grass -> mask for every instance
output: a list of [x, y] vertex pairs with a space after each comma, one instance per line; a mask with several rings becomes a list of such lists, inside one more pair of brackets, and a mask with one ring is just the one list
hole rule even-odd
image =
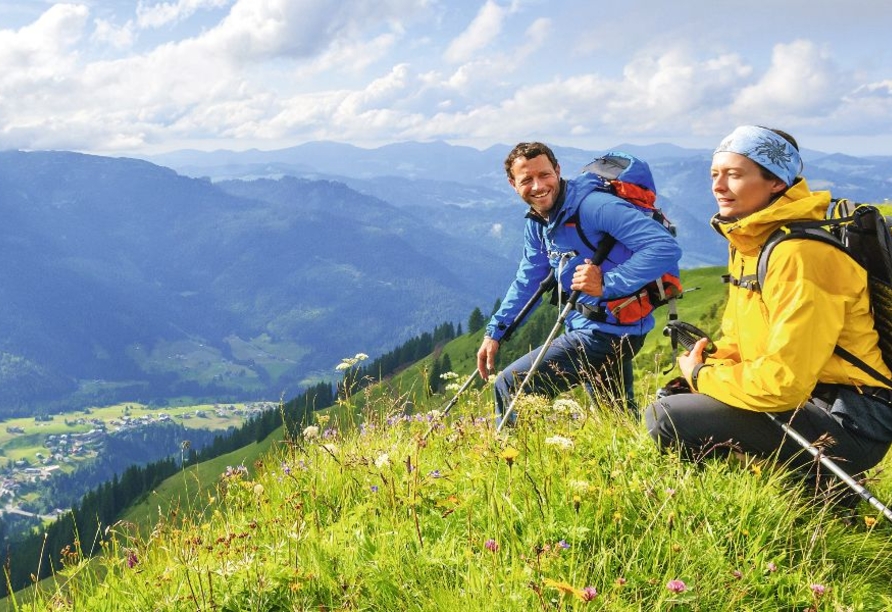
[[[384, 386], [368, 388], [327, 413], [317, 413], [317, 423], [288, 444], [279, 436], [174, 476], [129, 515], [100, 534], [101, 554], [90, 560], [74, 545], [52, 578], [8, 601], [7, 610], [135, 611], [434, 610], [800, 611], [887, 610], [892, 607], [892, 526], [864, 503], [854, 525], [807, 495], [781, 471], [733, 459], [692, 464], [658, 452], [641, 423], [574, 392], [552, 401], [528, 396], [518, 403], [518, 427], [498, 435], [492, 428], [490, 389], [474, 387], [464, 395], [446, 419], [426, 410], [420, 386], [425, 365], [419, 364]], [[444, 349], [464, 373], [480, 339], [462, 336]], [[869, 487], [883, 501], [892, 499], [892, 480], [878, 469]], [[711, 307], [685, 302], [685, 320], [694, 309]], [[434, 396], [426, 404], [439, 406], [443, 398]]]
[[[494, 434], [486, 403], [473, 397], [455, 407], [455, 420], [438, 425], [435, 415], [409, 417], [369, 405], [358, 428], [341, 429], [327, 416], [293, 444], [276, 443], [243, 468], [236, 462], [252, 456], [248, 451], [173, 478], [185, 483], [166, 510], [156, 510], [151, 531], [138, 528], [146, 516], [121, 521], [101, 535], [103, 554], [89, 562], [75, 551], [33, 601], [9, 607], [13, 610], [466, 610], [883, 610], [892, 606], [892, 529], [867, 509], [857, 524], [849, 527], [827, 508], [812, 504], [782, 473], [724, 461], [693, 465], [659, 453], [640, 425], [622, 414], [602, 410], [575, 394], [552, 402], [533, 397], [521, 403], [519, 426], [506, 436]], [[887, 500], [891, 488], [885, 479], [875, 491]]]

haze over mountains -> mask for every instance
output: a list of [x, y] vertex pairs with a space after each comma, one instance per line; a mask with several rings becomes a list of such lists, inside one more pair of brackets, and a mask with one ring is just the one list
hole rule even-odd
[[[524, 209], [506, 183], [502, 162], [510, 147], [498, 146], [482, 151], [440, 143], [402, 143], [370, 150], [334, 143], [313, 143], [280, 151], [211, 152], [181, 151], [146, 161], [58, 152], [0, 152], [0, 245], [0, 415], [63, 409], [110, 401], [157, 401], [180, 396], [264, 399], [292, 396], [305, 383], [332, 377], [339, 359], [360, 352], [380, 354], [444, 321], [463, 322], [474, 307], [489, 309], [511, 280], [519, 252]], [[708, 177], [709, 153], [660, 144], [652, 147], [621, 147], [651, 162], [665, 211], [678, 227], [686, 267], [724, 263], [725, 244], [707, 225], [714, 208]], [[831, 188], [835, 194], [864, 202], [892, 198], [892, 158], [856, 158], [808, 153], [806, 173], [813, 188]], [[571, 176], [598, 152], [557, 148], [565, 176]]]

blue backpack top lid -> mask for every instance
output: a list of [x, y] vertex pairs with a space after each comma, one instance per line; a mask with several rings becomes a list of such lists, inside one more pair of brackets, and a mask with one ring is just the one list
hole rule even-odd
[[656, 193], [655, 183], [649, 165], [644, 161], [630, 154], [619, 151], [610, 151], [588, 164], [582, 170], [583, 174], [588, 172], [599, 176], [609, 181], [617, 181], [633, 184]]

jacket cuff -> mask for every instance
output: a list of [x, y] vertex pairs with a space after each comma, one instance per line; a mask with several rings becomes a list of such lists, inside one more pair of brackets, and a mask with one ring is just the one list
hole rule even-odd
[[690, 383], [691, 389], [695, 392], [699, 392], [698, 385], [698, 380], [700, 372], [703, 368], [707, 367], [711, 367], [711, 365], [703, 363], [698, 363], [694, 368], [691, 374], [691, 378]]

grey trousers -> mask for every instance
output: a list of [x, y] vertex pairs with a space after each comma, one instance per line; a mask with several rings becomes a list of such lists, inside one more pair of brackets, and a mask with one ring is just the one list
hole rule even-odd
[[[730, 406], [704, 394], [684, 393], [662, 398], [645, 408], [645, 420], [649, 433], [662, 448], [677, 448], [687, 459], [697, 459], [740, 451], [764, 458], [771, 457], [792, 469], [805, 471], [807, 481], [813, 481], [816, 470], [815, 459], [764, 414]], [[877, 402], [873, 399], [848, 392], [840, 392], [839, 399], [834, 398], [828, 403], [815, 399], [797, 410], [773, 414], [779, 420], [785, 422], [812, 443], [825, 434], [832, 438], [832, 445], [825, 447], [824, 454], [853, 476], [877, 465], [890, 447], [890, 442], [873, 439], [859, 432], [847, 415], [841, 415], [832, 408], [844, 401], [849, 412], [860, 402]], [[883, 405], [884, 410], [892, 410], [889, 406]]]

